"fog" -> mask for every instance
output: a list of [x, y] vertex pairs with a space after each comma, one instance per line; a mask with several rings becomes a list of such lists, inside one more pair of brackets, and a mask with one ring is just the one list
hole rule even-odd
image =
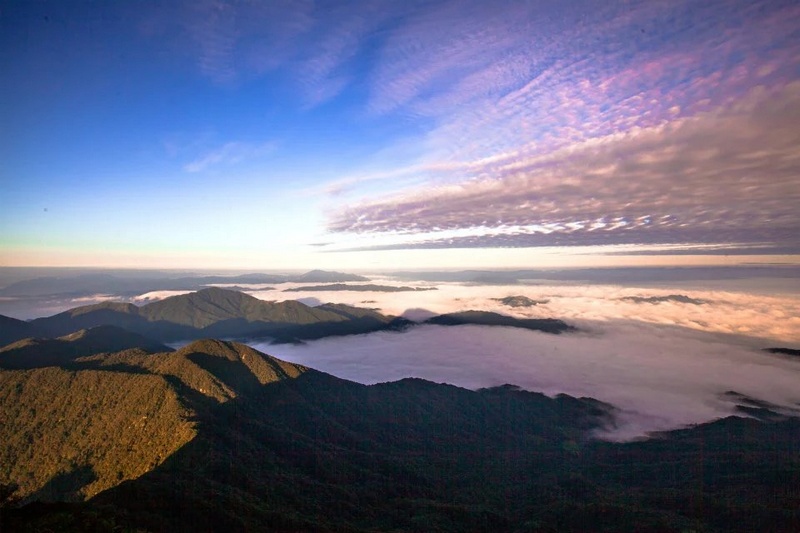
[[[264, 300], [278, 300], [312, 298], [322, 302], [346, 303], [351, 305], [376, 308], [386, 314], [403, 315], [413, 320], [431, 313], [438, 314], [471, 309], [493, 311], [520, 317], [537, 318], [559, 318], [579, 326], [585, 322], [600, 322], [620, 320], [679, 326], [695, 330], [759, 338], [765, 343], [800, 344], [800, 294], [766, 294], [728, 290], [713, 290], [588, 284], [579, 282], [540, 283], [535, 285], [480, 285], [399, 281], [391, 278], [373, 278], [370, 283], [419, 287], [435, 287], [439, 290], [399, 293], [331, 291], [283, 292], [286, 288], [303, 286], [299, 284], [283, 284], [272, 290], [253, 289], [246, 292]], [[521, 308], [508, 307], [495, 299], [520, 294], [535, 300], [548, 300], [533, 307]], [[656, 303], [635, 300], [645, 298], [665, 298], [676, 294], [703, 304], [667, 300]]]
[[650, 431], [676, 428], [733, 414], [736, 406], [720, 395], [730, 390], [789, 408], [800, 408], [800, 360], [769, 354], [749, 346], [732, 344], [728, 338], [681, 328], [617, 321], [596, 325], [592, 331], [573, 334], [554, 335], [513, 328], [476, 326], [420, 326], [403, 333], [387, 332], [345, 337], [333, 337], [300, 345], [251, 344], [258, 350], [348, 379], [367, 384], [413, 377], [454, 384], [472, 389], [509, 383], [551, 395], [562, 393], [597, 398], [619, 407], [618, 426], [603, 437], [622, 440], [644, 435]]
[[[704, 422], [735, 413], [736, 405], [721, 395], [730, 390], [792, 409], [800, 408], [800, 359], [768, 354], [762, 349], [771, 346], [796, 346], [800, 341], [800, 301], [796, 294], [764, 293], [696, 288], [601, 285], [542, 281], [534, 285], [483, 285], [448, 283], [410, 282], [406, 278], [401, 284], [423, 287], [437, 286], [435, 291], [400, 293], [360, 292], [281, 292], [289, 283], [274, 290], [249, 290], [250, 294], [266, 300], [284, 300], [288, 295], [309, 302], [335, 302], [376, 308], [385, 313], [421, 320], [435, 314], [471, 309], [493, 311], [520, 317], [559, 318], [581, 329], [575, 334], [552, 335], [511, 328], [472, 326], [420, 326], [403, 333], [384, 332], [367, 335], [323, 339], [302, 345], [253, 344], [258, 350], [362, 383], [374, 383], [414, 376], [473, 389], [510, 383], [552, 395], [563, 393], [600, 399], [619, 407], [619, 424], [605, 436], [614, 439], [629, 439], [650, 432]], [[497, 299], [520, 294], [538, 302], [530, 307], [508, 307]], [[372, 283], [388, 284], [401, 283], [391, 278], [373, 278]]]

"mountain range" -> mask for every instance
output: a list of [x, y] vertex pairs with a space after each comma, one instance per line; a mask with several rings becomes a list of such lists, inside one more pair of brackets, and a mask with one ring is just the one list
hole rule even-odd
[[[298, 301], [268, 302], [237, 291], [213, 287], [192, 293], [170, 297], [141, 306], [130, 303], [110, 301], [76, 308], [48, 317], [40, 318], [27, 322], [0, 316], [0, 338], [7, 343], [31, 337], [55, 338], [70, 334], [79, 330], [105, 325], [118, 327], [163, 343], [205, 338], [270, 338], [277, 342], [294, 342], [336, 335], [360, 334], [383, 330], [398, 330], [410, 327], [414, 323], [401, 317], [387, 316], [370, 309], [330, 303], [312, 307]], [[518, 327], [552, 333], [558, 333], [575, 329], [562, 321], [555, 319], [517, 319], [509, 316], [476, 311], [469, 311], [430, 318], [426, 323], [442, 325], [480, 324]]]
[[552, 398], [509, 385], [474, 391], [412, 378], [368, 387], [278, 359], [233, 342], [201, 339], [174, 351], [151, 353], [139, 348], [74, 358], [61, 365], [25, 370], [0, 370], [0, 406], [5, 420], [0, 426], [0, 529], [11, 531], [391, 531], [797, 531], [800, 521], [800, 421], [792, 417], [730, 418], [625, 444], [598, 441], [594, 434], [615, 425], [615, 407], [595, 400], [561, 395]]
[[[552, 397], [507, 385], [474, 391], [413, 378], [367, 386], [275, 358], [239, 343], [205, 338], [172, 350], [162, 342], [222, 332], [227, 336], [265, 334], [284, 341], [413, 326], [410, 321], [336, 303], [310, 307], [298, 302], [265, 302], [233, 290], [209, 288], [140, 306], [113, 301], [26, 322], [0, 316], [0, 338], [15, 340], [0, 350], [0, 531], [317, 531], [321, 532], [434, 531], [550, 532], [557, 531], [800, 531], [800, 421], [797, 409], [785, 409], [734, 391], [724, 392], [725, 401], [735, 403], [740, 415], [627, 443], [605, 442], [599, 438], [616, 427], [617, 408], [592, 398]], [[569, 333], [575, 328], [557, 319], [520, 319], [480, 310], [434, 316], [425, 323], [443, 326], [471, 324], [519, 327], [550, 333]]]
[[370, 281], [366, 277], [345, 273], [320, 270], [313, 270], [303, 274], [289, 275], [256, 273], [231, 276], [216, 275], [212, 276], [188, 276], [174, 277], [165, 274], [161, 276], [128, 274], [91, 273], [74, 276], [42, 277], [14, 282], [0, 289], [0, 296], [10, 297], [77, 296], [104, 294], [131, 297], [152, 291], [165, 290], [200, 290], [210, 285], [221, 284], [232, 286], [255, 284], [277, 284], [290, 282], [303, 283], [333, 283]]
[[328, 304], [312, 307], [297, 301], [267, 302], [237, 291], [212, 287], [192, 293], [167, 298], [141, 306], [128, 303], [110, 301], [76, 308], [51, 316], [24, 322], [4, 317], [0, 325], [0, 337], [9, 342], [31, 336], [58, 337], [83, 329], [104, 325], [116, 326], [161, 342], [171, 342], [209, 337], [241, 338], [246, 337], [270, 337], [279, 342], [286, 342], [323, 337], [328, 335], [362, 333], [404, 326], [405, 320], [385, 316], [372, 310], [337, 304]]

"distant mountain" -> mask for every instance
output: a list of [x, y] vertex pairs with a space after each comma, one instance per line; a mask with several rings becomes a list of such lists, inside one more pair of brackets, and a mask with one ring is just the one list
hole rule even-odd
[[790, 356], [795, 357], [800, 357], [800, 349], [794, 349], [783, 347], [774, 347], [770, 348], [766, 348], [765, 351], [770, 353]]
[[326, 283], [360, 281], [369, 281], [368, 278], [350, 274], [318, 270], [314, 270], [298, 275], [288, 275], [256, 273], [230, 276], [191, 276], [171, 277], [167, 276], [155, 277], [151, 276], [143, 277], [114, 275], [102, 272], [63, 277], [43, 277], [16, 282], [0, 289], [0, 296], [21, 297], [74, 297], [105, 294], [121, 297], [131, 297], [152, 291], [169, 290], [199, 290], [211, 285], [224, 284], [238, 286], [252, 284], [278, 284], [288, 282], [313, 283]]
[[27, 322], [2, 315], [0, 315], [0, 346], [22, 339], [39, 335], [41, 332], [34, 326]]
[[313, 270], [298, 276], [288, 276], [285, 281], [303, 283], [324, 283], [347, 282], [352, 282], [369, 281], [369, 278], [357, 275], [341, 273], [339, 272], [319, 270]]
[[558, 319], [520, 319], [496, 313], [483, 311], [466, 311], [454, 313], [444, 314], [427, 319], [424, 323], [447, 326], [466, 325], [504, 326], [520, 328], [549, 333], [558, 334], [575, 330], [575, 328]]
[[14, 342], [0, 349], [0, 368], [11, 369], [27, 369], [66, 364], [80, 357], [106, 352], [108, 353], [137, 348], [149, 353], [165, 352], [172, 351], [167, 346], [137, 334], [115, 326], [103, 325], [81, 330], [55, 339], [29, 338]]
[[371, 284], [361, 285], [350, 285], [338, 283], [336, 284], [318, 285], [297, 287], [286, 289], [282, 292], [296, 292], [319, 291], [343, 291], [366, 292], [413, 292], [437, 290], [437, 287], [429, 287], [417, 288], [405, 286], [392, 286]]
[[702, 305], [709, 302], [706, 300], [693, 298], [682, 294], [671, 294], [664, 296], [653, 296], [649, 297], [629, 296], [620, 298], [620, 300], [633, 302], [636, 303], [643, 303], [656, 304], [670, 302], [682, 303], [696, 305]]
[[515, 296], [509, 296], [502, 298], [493, 298], [493, 300], [502, 303], [507, 306], [516, 308], [521, 307], [531, 307], [542, 304], [546, 304], [550, 300], [536, 300], [520, 295]]
[[291, 342], [331, 335], [361, 333], [395, 328], [398, 324], [396, 319], [370, 310], [330, 305], [311, 307], [297, 301], [267, 302], [240, 292], [212, 287], [192, 293], [171, 297], [139, 307], [130, 303], [108, 302], [72, 309], [56, 315], [31, 321], [30, 325], [50, 337], [57, 337], [77, 330], [103, 325], [114, 325], [161, 342], [168, 342], [209, 337], [241, 338], [246, 337], [271, 337], [280, 342]]
[[36, 504], [0, 509], [0, 528], [4, 531], [314, 531], [318, 532], [417, 531], [535, 532], [620, 531], [799, 531], [800, 467], [797, 462], [800, 422], [794, 417], [772, 422], [732, 417], [632, 443], [597, 442], [593, 432], [614, 425], [615, 408], [595, 400], [562, 395], [552, 398], [508, 385], [474, 391], [412, 378], [368, 387], [276, 359], [237, 343], [202, 340], [170, 353], [154, 354], [132, 351], [81, 358], [82, 367], [0, 372], [0, 410], [5, 416], [0, 428], [0, 497], [11, 490], [26, 503], [34, 500], [75, 502], [70, 504]]

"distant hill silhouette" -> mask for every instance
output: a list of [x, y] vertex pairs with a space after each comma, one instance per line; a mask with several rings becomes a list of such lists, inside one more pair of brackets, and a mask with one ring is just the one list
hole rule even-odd
[[515, 296], [509, 296], [502, 298], [493, 298], [494, 301], [500, 302], [507, 306], [516, 308], [519, 307], [531, 307], [542, 304], [545, 304], [549, 302], [549, 300], [536, 300], [520, 295]]
[[344, 291], [367, 292], [415, 292], [437, 290], [435, 287], [428, 287], [418, 288], [406, 286], [394, 286], [370, 284], [364, 285], [352, 285], [337, 283], [336, 284], [318, 285], [297, 287], [286, 289], [282, 292], [328, 291]]
[[793, 349], [785, 347], [772, 347], [764, 349], [764, 350], [770, 353], [790, 356], [795, 357], [800, 357], [800, 349]]
[[633, 302], [636, 303], [643, 303], [656, 304], [670, 302], [682, 303], [696, 305], [702, 305], [709, 302], [706, 300], [693, 298], [682, 294], [671, 294], [664, 296], [652, 296], [648, 297], [632, 296], [621, 297], [620, 300]]
[[464, 312], [451, 313], [440, 315], [427, 319], [424, 323], [447, 326], [468, 325], [504, 326], [520, 328], [549, 333], [558, 334], [575, 330], [575, 328], [558, 319], [520, 319], [496, 313], [483, 311], [462, 311]]
[[43, 333], [34, 326], [27, 322], [10, 317], [0, 315], [0, 346], [22, 339], [39, 335]]
[[137, 348], [152, 353], [172, 351], [167, 346], [137, 334], [115, 326], [102, 325], [78, 331], [55, 339], [29, 338], [15, 342], [0, 348], [0, 368], [11, 369], [23, 369], [62, 365], [81, 357], [104, 352], [108, 353]]
[[311, 283], [328, 283], [362, 281], [369, 281], [367, 277], [344, 273], [320, 270], [313, 270], [304, 274], [288, 275], [255, 273], [231, 276], [184, 276], [180, 277], [154, 276], [143, 277], [114, 275], [102, 272], [60, 277], [42, 277], [16, 282], [0, 289], [0, 296], [25, 297], [57, 296], [72, 297], [103, 294], [130, 297], [153, 291], [166, 290], [199, 290], [215, 284], [240, 285], [255, 284], [278, 284], [288, 282]]

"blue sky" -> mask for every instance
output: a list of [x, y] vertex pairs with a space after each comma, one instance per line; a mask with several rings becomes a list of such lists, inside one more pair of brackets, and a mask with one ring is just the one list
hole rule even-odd
[[798, 261], [800, 239], [800, 9], [794, 2], [470, 2], [197, 2], [0, 2], [0, 265], [270, 268], [481, 267], [773, 261]]

